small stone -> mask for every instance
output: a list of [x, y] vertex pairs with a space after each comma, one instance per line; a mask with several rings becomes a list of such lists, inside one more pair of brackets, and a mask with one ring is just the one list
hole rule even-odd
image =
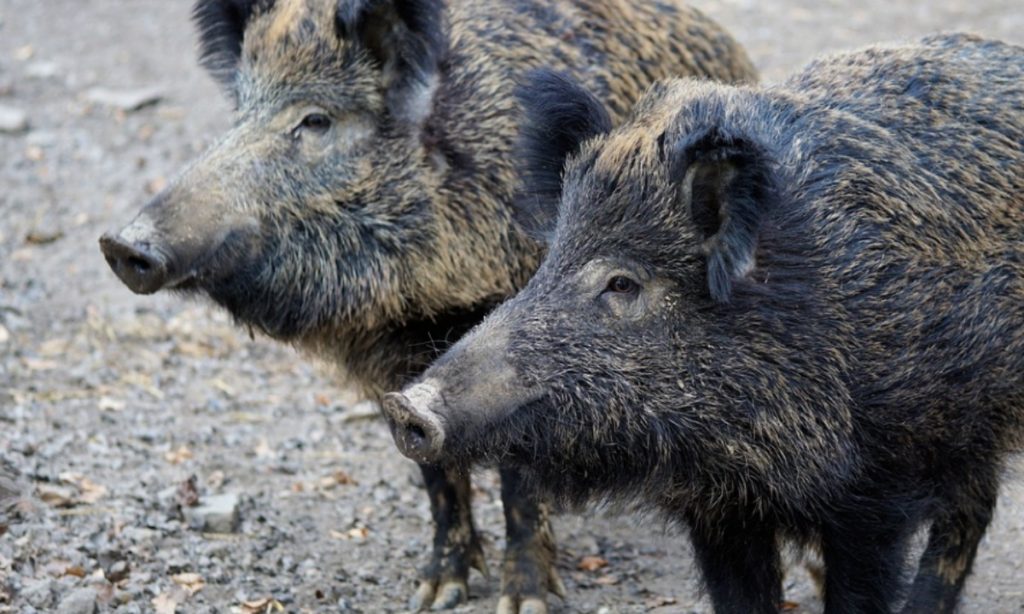
[[184, 509], [185, 518], [190, 528], [206, 532], [219, 533], [233, 533], [237, 528], [239, 518], [238, 513], [239, 499], [238, 495], [229, 493], [220, 495], [205, 497], [201, 500], [198, 506]]
[[90, 102], [112, 107], [125, 112], [130, 112], [159, 102], [163, 96], [161, 89], [153, 87], [130, 90], [114, 90], [102, 87], [96, 87], [86, 92], [86, 99]]
[[3, 105], [0, 105], [0, 133], [10, 133], [10, 134], [22, 132], [28, 129], [28, 118], [27, 113], [23, 110]]
[[25, 74], [29, 77], [39, 79], [48, 79], [57, 76], [59, 68], [56, 62], [50, 61], [40, 61], [31, 62], [25, 69]]
[[77, 589], [68, 594], [60, 603], [57, 610], [63, 614], [95, 614], [97, 610], [97, 603], [98, 595], [95, 589], [86, 587]]
[[53, 590], [55, 583], [51, 580], [45, 579], [25, 584], [21, 592], [21, 598], [27, 603], [36, 608], [45, 609], [49, 606], [53, 594]]
[[130, 572], [130, 568], [127, 562], [122, 560], [115, 563], [105, 570], [105, 578], [112, 583], [117, 583], [127, 578]]

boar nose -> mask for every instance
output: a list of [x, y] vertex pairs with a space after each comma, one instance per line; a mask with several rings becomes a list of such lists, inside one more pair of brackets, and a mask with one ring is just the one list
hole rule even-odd
[[402, 454], [421, 464], [435, 464], [440, 461], [445, 435], [439, 416], [426, 407], [419, 407], [403, 393], [389, 393], [384, 396], [382, 403], [382, 410], [389, 424], [395, 442]]
[[129, 241], [118, 235], [107, 233], [100, 238], [100, 247], [108, 264], [121, 281], [136, 294], [151, 294], [163, 288], [169, 277], [168, 263], [164, 257], [149, 246]]

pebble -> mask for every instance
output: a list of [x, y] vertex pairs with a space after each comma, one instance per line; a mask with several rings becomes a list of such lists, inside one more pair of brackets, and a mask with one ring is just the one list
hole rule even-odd
[[86, 587], [77, 589], [68, 594], [60, 603], [57, 611], [63, 614], [94, 614], [97, 610], [97, 603], [98, 595], [95, 589]]
[[15, 133], [22, 132], [28, 129], [28, 117], [26, 112], [20, 109], [4, 105], [0, 105], [0, 133]]
[[58, 63], [51, 61], [35, 61], [28, 65], [25, 70], [25, 74], [29, 77], [39, 79], [48, 79], [57, 76], [59, 70]]
[[160, 101], [163, 96], [162, 91], [158, 88], [152, 87], [129, 90], [115, 90], [103, 87], [97, 87], [87, 91], [86, 98], [89, 102], [112, 107], [125, 112], [131, 112]]
[[187, 524], [191, 529], [215, 533], [232, 533], [236, 531], [239, 518], [238, 512], [239, 498], [237, 494], [229, 493], [220, 495], [204, 497], [198, 506], [183, 510]]

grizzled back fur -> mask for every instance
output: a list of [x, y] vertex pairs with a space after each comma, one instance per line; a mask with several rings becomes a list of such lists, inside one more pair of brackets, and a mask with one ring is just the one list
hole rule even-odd
[[[242, 217], [256, 220], [259, 232], [231, 232], [209, 267], [178, 287], [204, 291], [244, 323], [329, 356], [372, 393], [394, 387], [435, 356], [435, 344], [457, 336], [526, 282], [539, 261], [540, 247], [512, 222], [511, 205], [520, 186], [515, 149], [521, 113], [513, 89], [526, 72], [542, 65], [581, 79], [614, 118], [621, 118], [651, 81], [676, 74], [740, 82], [754, 79], [753, 66], [733, 40], [698, 11], [674, 3], [606, 2], [595, 0], [457, 0], [446, 4], [435, 0], [203, 0], [195, 8], [204, 64], [231, 94], [238, 106], [239, 127], [170, 190], [227, 199]], [[262, 133], [291, 130], [292, 145], [266, 143]], [[203, 182], [231, 185], [235, 193], [202, 186]], [[288, 109], [298, 103], [309, 107], [304, 116]]]

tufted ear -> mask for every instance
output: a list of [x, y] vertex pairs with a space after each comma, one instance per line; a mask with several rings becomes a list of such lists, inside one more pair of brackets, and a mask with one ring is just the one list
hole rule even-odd
[[230, 90], [233, 86], [236, 70], [240, 59], [245, 28], [254, 15], [268, 10], [274, 5], [274, 0], [197, 0], [192, 13], [193, 21], [198, 31], [200, 50], [200, 62], [218, 82]]
[[431, 112], [434, 93], [439, 79], [440, 66], [449, 48], [443, 0], [338, 0], [337, 25], [339, 36], [359, 42], [383, 70], [387, 106], [393, 118], [401, 122], [422, 125]]
[[516, 92], [524, 112], [518, 144], [522, 184], [522, 189], [514, 202], [513, 213], [516, 223], [529, 235], [545, 243], [555, 225], [562, 190], [564, 166], [568, 157], [578, 152], [582, 144], [589, 139], [607, 133], [613, 127], [608, 112], [600, 101], [578, 83], [566, 75], [547, 69], [530, 71]]
[[715, 128], [701, 134], [684, 136], [675, 146], [671, 160], [674, 178], [678, 183], [677, 198], [702, 241], [707, 260], [707, 276], [709, 293], [716, 302], [725, 303], [730, 300], [734, 282], [754, 271], [758, 235], [765, 213], [773, 207], [777, 199], [777, 191], [771, 166], [762, 150], [754, 143], [741, 137], [726, 136]]

